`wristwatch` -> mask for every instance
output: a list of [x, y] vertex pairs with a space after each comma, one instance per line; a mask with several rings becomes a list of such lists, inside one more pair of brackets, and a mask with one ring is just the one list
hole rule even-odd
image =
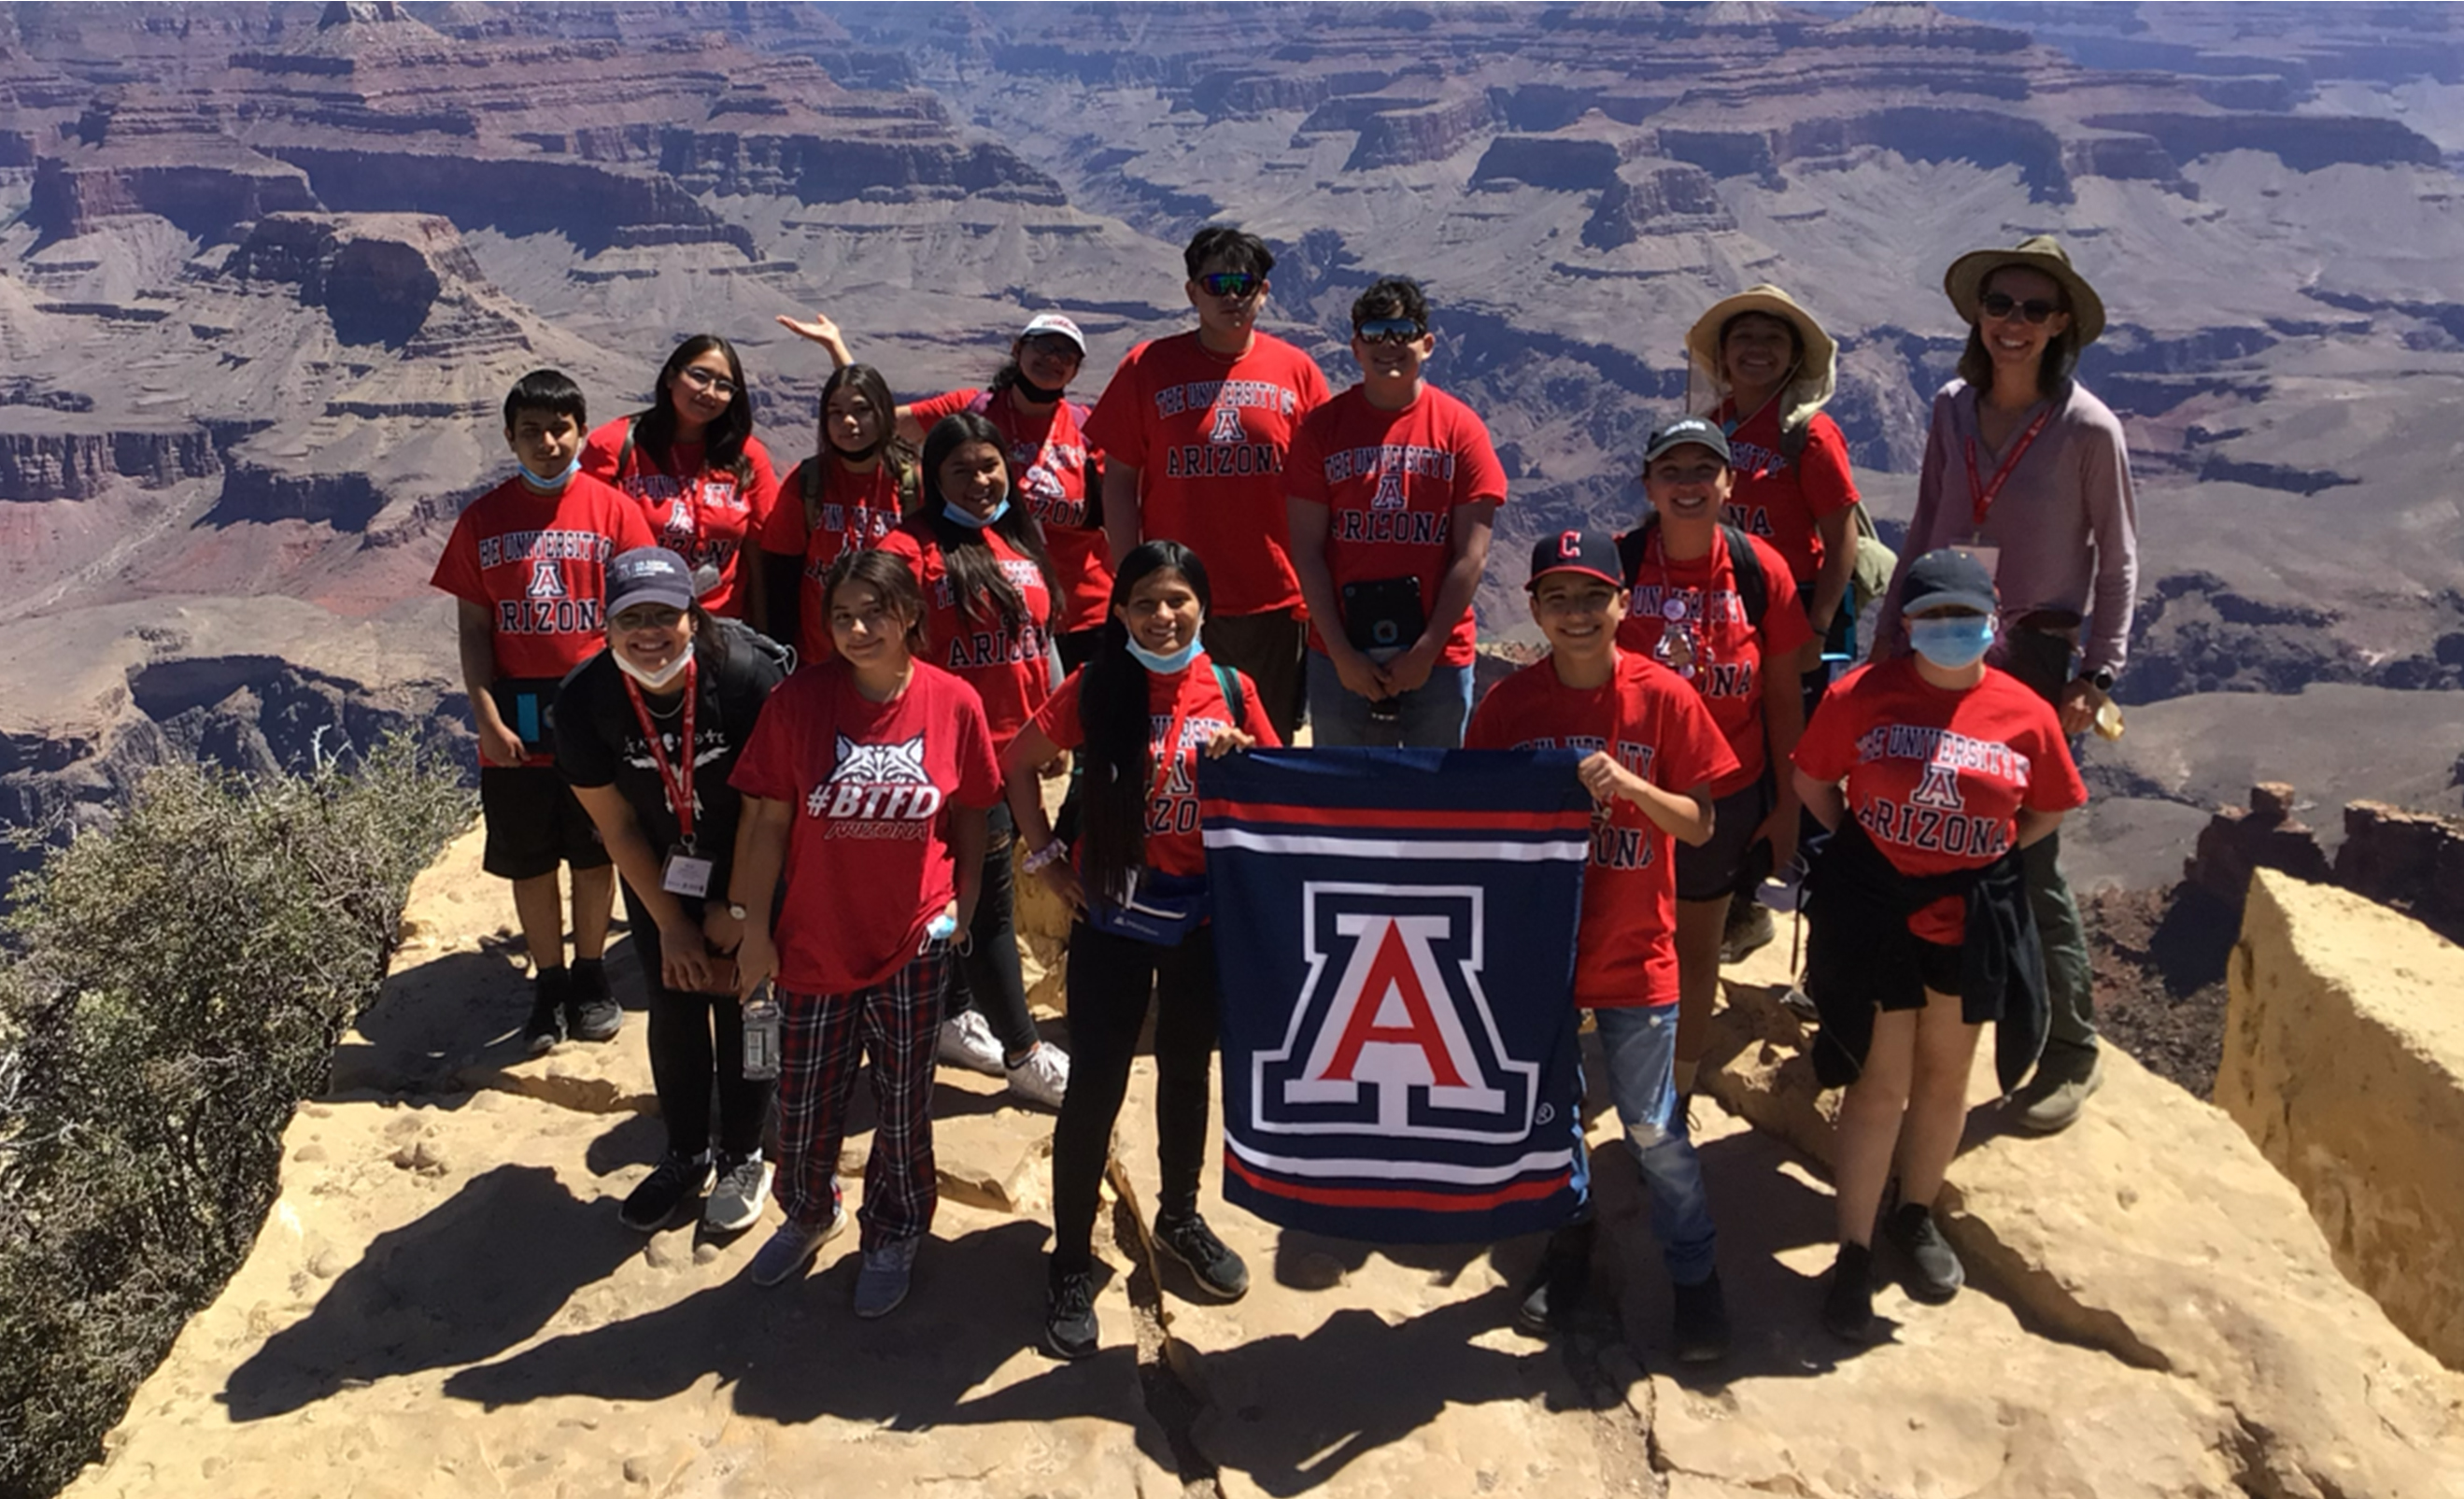
[[2114, 672], [2108, 667], [2098, 667], [2083, 673], [2082, 678], [2101, 693], [2110, 693], [2116, 679]]
[[725, 903], [725, 910], [732, 919], [742, 921], [749, 918], [748, 907], [731, 900]]

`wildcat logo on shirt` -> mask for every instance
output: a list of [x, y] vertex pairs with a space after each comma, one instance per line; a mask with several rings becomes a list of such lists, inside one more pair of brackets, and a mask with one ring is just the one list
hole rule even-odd
[[1478, 887], [1308, 881], [1300, 890], [1307, 973], [1281, 1047], [1254, 1057], [1253, 1127], [1265, 1134], [1361, 1134], [1507, 1142], [1528, 1138], [1534, 1123], [1539, 1064], [1507, 1055], [1483, 985], [1485, 892]]
[[830, 837], [921, 839], [943, 805], [942, 792], [931, 783], [925, 767], [925, 741], [922, 734], [901, 741], [874, 744], [857, 743], [842, 733], [836, 738], [836, 762], [827, 781], [811, 791], [804, 802], [808, 817], [830, 821]]

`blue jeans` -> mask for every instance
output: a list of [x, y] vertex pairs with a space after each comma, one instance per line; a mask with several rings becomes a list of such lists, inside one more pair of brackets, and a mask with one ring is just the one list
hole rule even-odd
[[1397, 717], [1381, 722], [1370, 717], [1370, 701], [1346, 689], [1330, 656], [1311, 649], [1307, 658], [1307, 696], [1313, 745], [1320, 747], [1422, 747], [1460, 748], [1472, 705], [1473, 667], [1436, 665], [1423, 686], [1395, 696]]
[[1716, 1233], [1699, 1159], [1688, 1135], [1683, 1100], [1676, 1091], [1673, 1074], [1677, 1006], [1595, 1009], [1598, 1037], [1607, 1060], [1612, 1097], [1650, 1198], [1650, 1222], [1672, 1283], [1683, 1286], [1700, 1285], [1715, 1272]]

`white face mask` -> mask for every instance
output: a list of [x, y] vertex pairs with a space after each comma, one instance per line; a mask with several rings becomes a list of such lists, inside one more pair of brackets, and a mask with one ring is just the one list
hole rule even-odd
[[664, 691], [684, 672], [693, 660], [693, 650], [689, 642], [684, 649], [664, 667], [652, 672], [636, 665], [620, 650], [611, 647], [610, 653], [621, 672], [649, 691]]

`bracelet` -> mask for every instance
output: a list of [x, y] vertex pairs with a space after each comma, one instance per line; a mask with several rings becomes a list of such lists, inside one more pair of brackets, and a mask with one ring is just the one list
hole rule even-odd
[[1041, 849], [1028, 851], [1022, 860], [1022, 868], [1027, 874], [1036, 874], [1051, 865], [1067, 857], [1069, 851], [1068, 845], [1056, 837]]

